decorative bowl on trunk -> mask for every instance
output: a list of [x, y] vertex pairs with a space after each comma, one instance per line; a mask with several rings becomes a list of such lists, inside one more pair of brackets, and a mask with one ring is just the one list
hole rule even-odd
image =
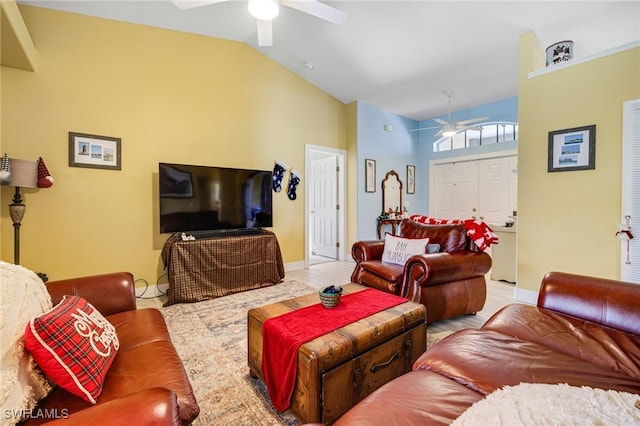
[[319, 293], [320, 301], [325, 308], [333, 308], [339, 304], [342, 294], [342, 288], [338, 286], [333, 286], [333, 285], [320, 290]]

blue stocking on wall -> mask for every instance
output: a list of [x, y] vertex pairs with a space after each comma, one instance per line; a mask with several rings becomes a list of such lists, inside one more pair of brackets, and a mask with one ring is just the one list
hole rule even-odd
[[282, 187], [282, 182], [286, 171], [289, 167], [283, 162], [276, 159], [272, 177], [272, 186], [273, 190], [277, 193], [281, 191]]
[[300, 183], [301, 179], [300, 175], [295, 169], [291, 169], [289, 177], [289, 180], [287, 192], [288, 198], [291, 200], [295, 200], [297, 197], [296, 193], [297, 185]]

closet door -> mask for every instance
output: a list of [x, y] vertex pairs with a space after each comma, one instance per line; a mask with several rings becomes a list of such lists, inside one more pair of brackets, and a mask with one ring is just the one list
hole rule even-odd
[[433, 180], [433, 195], [431, 205], [433, 206], [429, 215], [438, 218], [452, 219], [457, 218], [468, 218], [476, 214], [478, 203], [478, 192], [477, 161], [464, 161], [464, 162], [440, 164], [434, 165]]
[[464, 161], [466, 162], [454, 163], [454, 168], [456, 180], [457, 206], [453, 218], [468, 218], [473, 216], [477, 216], [478, 206], [478, 161]]
[[497, 158], [479, 161], [479, 215], [485, 221], [489, 223], [504, 223], [503, 213], [508, 209], [508, 202], [507, 166], [503, 158]]
[[517, 156], [486, 159], [478, 161], [478, 188], [479, 194], [478, 201], [479, 205], [478, 216], [483, 217], [485, 222], [492, 224], [504, 224], [508, 218], [517, 208]]
[[455, 200], [457, 198], [455, 191], [454, 164], [452, 162], [445, 164], [438, 164], [433, 166], [433, 185], [430, 206], [431, 204], [431, 211], [430, 216], [438, 218], [450, 218], [454, 217], [454, 212], [457, 208]]
[[622, 214], [621, 223], [626, 224], [625, 216], [629, 217], [633, 239], [621, 241], [621, 280], [640, 284], [640, 99], [623, 102], [623, 133], [622, 174]]

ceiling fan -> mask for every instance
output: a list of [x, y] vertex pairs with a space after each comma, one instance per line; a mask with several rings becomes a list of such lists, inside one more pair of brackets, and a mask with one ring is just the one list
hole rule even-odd
[[[316, 0], [249, 0], [248, 5], [249, 13], [257, 19], [258, 46], [272, 46], [273, 42], [272, 33], [272, 20], [277, 17], [280, 5], [292, 8], [330, 22], [336, 24], [341, 24], [347, 17], [346, 13], [333, 7], [327, 5]], [[178, 8], [183, 10], [223, 2], [230, 0], [171, 0]]]
[[446, 91], [445, 94], [449, 99], [448, 121], [446, 121], [439, 118], [432, 119], [440, 124], [440, 126], [428, 127], [420, 128], [411, 130], [412, 132], [417, 131], [441, 128], [435, 135], [436, 136], [453, 137], [459, 130], [472, 129], [481, 129], [478, 127], [471, 126], [471, 124], [490, 119], [487, 116], [479, 117], [455, 122], [451, 122], [452, 99], [455, 95], [454, 91]]

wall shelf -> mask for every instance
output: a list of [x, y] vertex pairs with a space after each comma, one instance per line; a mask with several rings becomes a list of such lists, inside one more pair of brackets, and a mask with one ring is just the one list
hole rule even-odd
[[569, 61], [568, 62], [550, 66], [543, 69], [535, 70], [527, 74], [529, 79], [537, 77], [565, 69], [570, 67], [588, 62], [608, 56], [628, 50], [635, 48], [640, 47], [640, 40], [636, 40], [636, 41], [589, 55]]

